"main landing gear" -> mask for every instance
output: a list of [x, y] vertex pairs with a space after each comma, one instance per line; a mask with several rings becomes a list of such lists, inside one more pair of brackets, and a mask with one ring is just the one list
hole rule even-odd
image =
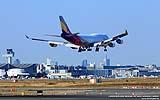
[[78, 52], [81, 52], [83, 50], [80, 48], [79, 47]]
[[92, 49], [90, 48], [88, 48], [87, 51], [92, 51]]
[[96, 47], [95, 51], [98, 52], [99, 52], [99, 47]]
[[[99, 47], [96, 47], [95, 51], [98, 52], [99, 52]], [[106, 47], [104, 47], [104, 51], [107, 51]]]
[[106, 47], [104, 50], [105, 51], [107, 51]]
[[[92, 51], [92, 49], [91, 48], [87, 48], [79, 47], [78, 52], [87, 51]], [[95, 52], [99, 52], [99, 49], [101, 48], [97, 47], [96, 46]], [[108, 48], [104, 47], [104, 51], [107, 51], [107, 49]]]
[[87, 51], [92, 51], [92, 49], [90, 48], [84, 48], [80, 47], [78, 50], [78, 52]]

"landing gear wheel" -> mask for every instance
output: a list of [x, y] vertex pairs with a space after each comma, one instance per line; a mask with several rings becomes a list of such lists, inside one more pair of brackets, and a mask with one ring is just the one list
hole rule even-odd
[[107, 51], [106, 47], [104, 50], [105, 51]]
[[92, 51], [92, 49], [90, 48], [88, 48], [87, 51]]
[[79, 49], [78, 52], [81, 52], [83, 50]]
[[95, 51], [98, 52], [99, 52], [99, 48], [97, 46]]
[[86, 49], [82, 49], [82, 51], [86, 51]]
[[78, 52], [81, 52], [82, 50], [81, 46], [80, 48], [79, 46]]

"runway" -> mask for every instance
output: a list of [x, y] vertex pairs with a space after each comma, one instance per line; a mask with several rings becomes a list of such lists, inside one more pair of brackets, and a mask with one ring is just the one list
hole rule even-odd
[[10, 90], [6, 88], [0, 88], [1, 91], [3, 91], [0, 95], [3, 96], [15, 96], [19, 95], [24, 96], [37, 96], [35, 95], [43, 96], [41, 95], [46, 96], [47, 96], [65, 95], [65, 96], [69, 95], [73, 96], [74, 95], [93, 96], [96, 95], [113, 97], [116, 96], [157, 96], [155, 97], [160, 96], [160, 89], [155, 89], [151, 88], [145, 89], [140, 88], [134, 89], [113, 88], [15, 88], [11, 90]]
[[101, 96], [85, 96], [76, 95], [72, 96], [35, 96], [31, 97], [33, 96], [17, 97], [19, 96], [13, 97], [0, 97], [0, 100], [159, 100], [159, 97], [115, 97]]
[[[139, 88], [135, 89], [128, 89], [118, 88], [120, 89], [114, 88], [53, 88], [47, 89], [49, 88], [45, 89], [46, 88], [40, 90], [44, 91], [43, 92], [43, 95], [47, 95], [45, 94], [53, 95], [79, 95], [92, 96], [96, 95], [101, 96], [110, 96], [108, 97], [123, 96], [121, 97], [126, 96], [152, 96], [159, 97], [160, 95], [160, 89], [148, 89], [150, 88], [146, 89]], [[32, 89], [28, 89], [28, 91], [39, 91], [39, 88], [38, 90]], [[53, 93], [52, 94], [51, 92], [55, 92]], [[48, 94], [50, 93], [51, 93], [51, 94]], [[57, 94], [58, 93], [60, 94]]]
[[[87, 89], [81, 88], [82, 89], [74, 88], [44, 88], [38, 89], [24, 88], [25, 90], [30, 91], [38, 94], [34, 95], [29, 95], [9, 96], [8, 98], [6, 94], [6, 96], [2, 96], [1, 95], [0, 100], [35, 100], [86, 100], [90, 99], [97, 100], [159, 100], [160, 94], [160, 89], [126, 89], [108, 88], [104, 88], [98, 89], [100, 88], [89, 89], [85, 88]], [[43, 92], [39, 94], [36, 92], [34, 91], [39, 91], [39, 90], [43, 91]], [[59, 92], [61, 94], [51, 94], [52, 93], [50, 92], [54, 92], [53, 91], [57, 93]], [[19, 91], [21, 91], [21, 89], [16, 89]], [[46, 93], [50, 93], [49, 95]]]

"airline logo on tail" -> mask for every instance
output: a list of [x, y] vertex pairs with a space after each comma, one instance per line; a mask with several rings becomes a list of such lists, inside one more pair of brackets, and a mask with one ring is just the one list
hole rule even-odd
[[69, 33], [69, 31], [68, 31], [66, 26], [65, 26], [63, 22], [61, 22], [62, 32], [64, 31], [64, 33]]
[[61, 26], [63, 34], [64, 33], [71, 33], [67, 25], [62, 16], [59, 16]]

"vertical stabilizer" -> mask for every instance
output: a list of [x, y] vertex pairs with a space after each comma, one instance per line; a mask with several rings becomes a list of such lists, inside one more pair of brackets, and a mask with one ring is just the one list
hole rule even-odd
[[59, 16], [61, 27], [62, 33], [72, 34], [71, 33], [71, 32], [68, 27], [65, 21], [62, 16]]

